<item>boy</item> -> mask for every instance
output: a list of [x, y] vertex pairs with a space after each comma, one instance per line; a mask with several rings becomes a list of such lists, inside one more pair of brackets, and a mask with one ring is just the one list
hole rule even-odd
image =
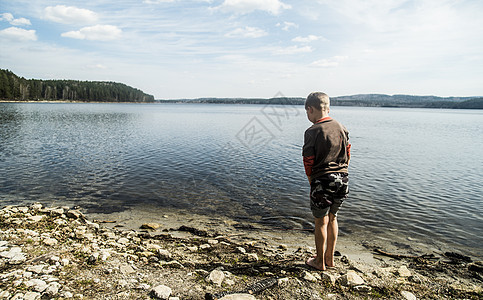
[[325, 93], [316, 92], [309, 94], [305, 102], [305, 108], [308, 119], [314, 124], [304, 132], [303, 160], [306, 174], [311, 185], [310, 198], [310, 205], [315, 221], [315, 241], [317, 256], [307, 259], [306, 264], [318, 270], [324, 270], [328, 267], [334, 267], [334, 253], [338, 232], [337, 213], [343, 201], [348, 195], [348, 168], [350, 157], [350, 147], [348, 133], [345, 127], [329, 116], [330, 106], [330, 99]]

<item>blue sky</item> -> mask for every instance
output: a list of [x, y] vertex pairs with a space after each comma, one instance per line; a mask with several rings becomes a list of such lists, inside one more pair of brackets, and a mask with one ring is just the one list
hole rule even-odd
[[372, 93], [450, 96], [483, 96], [483, 0], [426, 0], [414, 1], [392, 0], [312, 0], [308, 1], [272, 0], [98, 0], [87, 1], [0, 0], [0, 68], [6, 68], [25, 78], [117, 81], [136, 87], [161, 99], [212, 97], [271, 97], [277, 95], [304, 97], [312, 91], [324, 91], [332, 96]]

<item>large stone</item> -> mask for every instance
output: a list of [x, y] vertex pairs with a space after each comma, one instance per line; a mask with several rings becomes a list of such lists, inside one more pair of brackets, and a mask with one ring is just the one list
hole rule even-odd
[[13, 247], [8, 251], [6, 251], [0, 252], [0, 257], [7, 258], [9, 264], [14, 265], [21, 264], [27, 260], [26, 255], [21, 251], [23, 250], [19, 247]]
[[157, 223], [145, 223], [141, 225], [141, 227], [142, 229], [157, 230], [161, 225]]
[[162, 249], [158, 249], [157, 251], [158, 257], [162, 259], [167, 260], [171, 259], [172, 255], [171, 254], [168, 250]]
[[154, 287], [151, 292], [152, 296], [158, 299], [169, 299], [170, 296], [172, 292], [171, 288], [167, 287], [169, 286], [161, 285], [157, 285], [159, 286]]
[[401, 291], [401, 294], [404, 299], [409, 300], [417, 300], [416, 296], [410, 292], [408, 291]]
[[397, 272], [398, 272], [398, 275], [402, 277], [410, 277], [412, 275], [408, 268], [404, 265], [400, 267]]
[[86, 219], [85, 217], [80, 211], [76, 210], [70, 210], [65, 213], [68, 218], [75, 219], [80, 219], [84, 220]]
[[43, 240], [43, 242], [45, 245], [52, 246], [56, 245], [59, 242], [54, 238], [47, 238]]
[[364, 280], [353, 270], [349, 270], [346, 274], [340, 277], [339, 279], [342, 285], [347, 286], [353, 286], [362, 285], [364, 284]]
[[307, 281], [311, 282], [315, 282], [317, 281], [316, 277], [309, 272], [305, 271], [303, 271], [301, 275], [302, 278]]
[[41, 294], [37, 292], [28, 292], [24, 295], [23, 300], [36, 300], [41, 299]]
[[31, 288], [36, 291], [41, 293], [47, 289], [47, 284], [45, 281], [38, 279], [32, 279], [28, 281], [24, 284], [29, 288]]
[[225, 277], [225, 275], [222, 271], [218, 270], [213, 270], [209, 275], [207, 278], [207, 281], [216, 285], [221, 286], [222, 283]]
[[58, 295], [59, 290], [61, 286], [58, 282], [54, 282], [50, 283], [44, 293], [50, 297], [54, 297]]

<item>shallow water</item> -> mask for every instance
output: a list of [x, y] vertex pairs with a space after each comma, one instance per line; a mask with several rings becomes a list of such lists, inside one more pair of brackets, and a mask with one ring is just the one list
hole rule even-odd
[[[0, 108], [0, 199], [4, 205], [39, 201], [51, 205], [79, 205], [93, 212], [107, 212], [148, 205], [187, 209], [197, 213], [218, 214], [237, 219], [261, 222], [277, 228], [292, 229], [311, 228], [312, 219], [307, 202], [308, 184], [305, 178], [301, 156], [304, 130], [310, 126], [302, 106], [224, 105], [198, 104], [88, 104], [2, 103]], [[339, 214], [341, 234], [368, 241], [389, 241], [400, 244], [423, 243], [436, 249], [455, 250], [475, 256], [483, 256], [483, 191], [482, 186], [483, 110], [452, 110], [333, 107], [331, 115], [348, 127], [352, 144], [351, 179], [351, 192]]]

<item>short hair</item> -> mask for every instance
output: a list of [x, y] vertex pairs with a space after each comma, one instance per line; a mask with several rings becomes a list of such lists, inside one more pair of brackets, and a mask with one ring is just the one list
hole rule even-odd
[[305, 103], [305, 109], [309, 108], [307, 107], [312, 107], [316, 109], [321, 111], [329, 109], [330, 105], [330, 99], [328, 95], [324, 93], [320, 92], [313, 92], [307, 96]]

